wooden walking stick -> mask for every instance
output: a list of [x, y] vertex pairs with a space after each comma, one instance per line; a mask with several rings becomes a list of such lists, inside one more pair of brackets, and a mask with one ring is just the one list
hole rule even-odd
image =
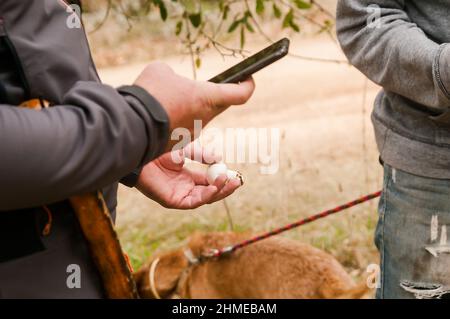
[[[127, 263], [123, 252], [108, 209], [106, 205], [101, 192], [98, 191], [93, 193], [71, 197], [69, 200], [79, 223], [90, 250], [91, 255], [94, 261], [102, 279], [103, 285], [107, 298], [126, 298], [128, 299], [139, 298], [135, 282]], [[33, 99], [22, 104], [20, 106], [38, 110], [48, 106], [47, 102], [37, 99]]]

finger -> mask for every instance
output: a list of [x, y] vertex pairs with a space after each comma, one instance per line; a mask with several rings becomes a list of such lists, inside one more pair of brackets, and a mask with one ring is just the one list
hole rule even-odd
[[209, 185], [208, 181], [207, 180], [207, 176], [206, 172], [197, 171], [189, 170], [190, 173], [195, 184], [198, 185], [205, 185], [205, 186]]
[[231, 179], [226, 184], [221, 190], [216, 193], [212, 199], [211, 203], [221, 200], [229, 196], [235, 192], [241, 185], [240, 181], [237, 179]]
[[247, 102], [253, 93], [255, 88], [255, 84], [253, 79], [251, 76], [250, 78], [238, 84], [217, 84], [209, 82], [203, 83], [210, 101], [214, 106], [224, 107], [232, 105], [241, 105]]
[[226, 185], [228, 180], [227, 176], [223, 174], [220, 174], [215, 180], [213, 184], [215, 186], [216, 186], [219, 191], [223, 189]]
[[214, 197], [218, 192], [217, 186], [211, 185], [206, 186], [197, 186], [182, 200], [179, 209], [192, 209], [197, 208], [212, 201]]

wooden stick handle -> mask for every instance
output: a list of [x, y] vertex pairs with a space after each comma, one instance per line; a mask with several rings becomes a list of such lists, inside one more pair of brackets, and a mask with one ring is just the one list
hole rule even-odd
[[126, 298], [130, 299], [139, 297], [133, 277], [124, 257], [119, 240], [114, 228], [110, 215], [103, 198], [100, 192], [71, 197], [70, 202], [77, 217], [84, 235], [88, 243], [92, 257], [102, 278], [105, 291], [108, 298]]

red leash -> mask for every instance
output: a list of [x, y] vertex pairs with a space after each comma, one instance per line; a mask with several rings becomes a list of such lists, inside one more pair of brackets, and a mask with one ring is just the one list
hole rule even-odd
[[210, 254], [202, 256], [208, 258], [217, 257], [234, 252], [242, 248], [263, 240], [269, 237], [271, 237], [298, 227], [329, 216], [366, 202], [376, 198], [380, 197], [382, 192], [378, 190], [378, 192], [373, 193], [342, 205], [332, 209], [327, 210], [315, 215], [306, 218], [291, 224], [285, 226], [260, 235], [245, 241], [220, 249], [212, 250]]

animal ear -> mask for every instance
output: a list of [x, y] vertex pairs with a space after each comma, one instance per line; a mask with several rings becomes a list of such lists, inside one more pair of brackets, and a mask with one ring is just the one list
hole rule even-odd
[[[160, 298], [168, 298], [175, 290], [182, 273], [188, 266], [188, 261], [181, 250], [176, 251], [170, 252], [152, 260], [151, 262], [147, 264], [137, 271], [134, 275], [140, 297], [143, 298], [149, 298], [154, 299], [158, 297], [154, 294], [155, 289]], [[150, 274], [153, 263], [154, 265], [154, 270], [153, 274], [154, 286], [152, 290], [152, 284], [150, 278]]]

